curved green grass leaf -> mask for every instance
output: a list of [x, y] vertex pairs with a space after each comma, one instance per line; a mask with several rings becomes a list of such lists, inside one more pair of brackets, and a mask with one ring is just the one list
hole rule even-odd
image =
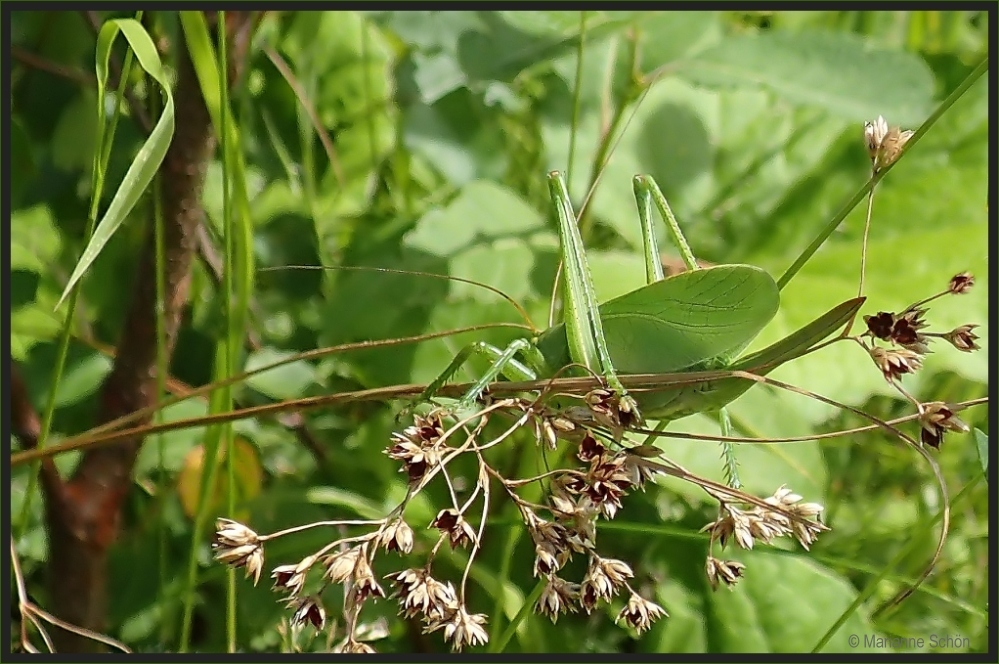
[[141, 67], [160, 85], [166, 100], [163, 112], [150, 135], [139, 150], [71, 275], [56, 306], [60, 305], [97, 257], [102, 249], [130, 212], [151, 182], [164, 158], [172, 138], [175, 125], [175, 112], [172, 92], [154, 43], [140, 23], [132, 19], [117, 19], [105, 22], [98, 36], [96, 54], [96, 69], [98, 82], [97, 111], [99, 120], [102, 124], [105, 112], [103, 92], [107, 83], [109, 58], [114, 41], [119, 32], [123, 34], [134, 52]]

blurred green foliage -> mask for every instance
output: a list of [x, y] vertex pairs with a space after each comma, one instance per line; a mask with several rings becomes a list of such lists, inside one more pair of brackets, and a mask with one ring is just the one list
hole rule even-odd
[[[247, 171], [257, 268], [297, 265], [374, 266], [462, 277], [495, 286], [518, 302], [544, 328], [559, 251], [543, 173], [567, 169], [577, 209], [599, 175], [583, 224], [599, 296], [604, 300], [641, 284], [643, 271], [631, 176], [648, 172], [661, 184], [699, 260], [758, 264], [778, 276], [870, 173], [861, 124], [882, 114], [893, 124], [916, 128], [987, 53], [985, 12], [587, 12], [476, 12], [283, 12], [265, 18], [253, 40], [247, 74], [231, 96]], [[623, 512], [600, 532], [601, 552], [632, 562], [638, 587], [671, 614], [640, 639], [612, 623], [616, 610], [527, 621], [507, 650], [602, 652], [808, 652], [845, 612], [849, 615], [825, 649], [851, 653], [848, 635], [967, 637], [964, 652], [987, 648], [987, 488], [973, 435], [951, 435], [937, 456], [953, 497], [960, 494], [941, 562], [922, 588], [900, 607], [881, 606], [920, 572], [936, 546], [941, 497], [927, 468], [911, 450], [877, 432], [822, 441], [738, 448], [742, 477], [749, 491], [766, 496], [783, 483], [824, 506], [830, 527], [810, 553], [776, 546], [746, 553], [747, 578], [732, 591], [711, 592], [702, 572], [707, 539], [697, 531], [715, 515], [702, 490], [676, 481], [628, 498]], [[11, 38], [23, 56], [12, 66], [10, 345], [40, 406], [57, 390], [54, 433], [62, 437], [91, 427], [98, 387], [111, 365], [87, 340], [115, 345], [124, 308], [122, 275], [132, 273], [152, 203], [144, 196], [84, 275], [66, 370], [59, 385], [49, 384], [64, 309], [54, 306], [84, 247], [95, 129], [94, 34], [76, 12], [22, 12], [13, 15]], [[982, 277], [972, 293], [935, 302], [928, 318], [935, 330], [979, 322], [984, 349], [971, 355], [940, 347], [905, 387], [923, 400], [961, 401], [987, 393], [987, 84], [982, 77], [876, 189], [864, 312], [895, 311], [945, 288], [951, 275], [967, 269]], [[244, 355], [246, 369], [315, 348], [348, 342], [392, 338], [519, 318], [514, 308], [483, 288], [414, 275], [289, 269], [255, 274], [252, 329], [262, 347]], [[396, 424], [394, 404], [359, 404], [302, 414], [329, 457], [323, 465], [279, 422], [267, 419], [239, 421], [235, 431], [255, 448], [265, 475], [256, 498], [239, 506], [242, 518], [260, 533], [321, 518], [379, 518], [405, 495], [405, 479], [382, 453]], [[182, 508], [177, 486], [205, 430], [183, 429], [148, 439], [139, 459], [122, 537], [112, 556], [111, 593], [109, 631], [139, 650], [174, 649], [191, 520]], [[234, 395], [243, 405], [431, 379], [471, 340], [505, 343], [514, 333], [498, 330], [296, 362], [244, 382]], [[785, 291], [779, 314], [755, 345], [773, 342], [856, 292], [865, 209], [860, 205]], [[472, 567], [470, 607], [488, 613], [494, 639], [530, 594], [533, 553], [508, 505], [491, 512], [487, 546]], [[774, 377], [888, 419], [910, 412], [857, 347], [841, 343], [775, 371]], [[733, 422], [744, 435], [784, 438], [860, 426], [863, 419], [801, 396], [760, 387], [731, 405]], [[211, 381], [221, 297], [208, 267], [198, 263], [171, 375], [193, 386]], [[238, 582], [238, 643], [246, 651], [288, 649], [287, 612], [265, 586]], [[224, 648], [224, 569], [209, 562], [207, 545], [202, 549], [193, 647], [207, 652]], [[365, 608], [364, 621], [388, 620], [388, 635], [372, 644], [380, 651], [443, 650], [443, 643], [396, 618], [392, 601]], [[144, 138], [128, 115], [118, 126], [100, 209], [105, 210]], [[32, 593], [45, 603], [41, 575], [46, 554], [40, 501], [35, 500], [29, 529], [17, 543]], [[716, 445], [672, 440], [667, 455], [693, 472], [721, 478]], [[433, 532], [422, 529], [444, 504], [445, 488], [433, 486], [406, 513], [417, 532], [416, 561], [433, 545]], [[267, 545], [268, 566], [296, 561], [329, 540], [318, 530]], [[531, 473], [543, 463], [533, 442], [523, 437], [490, 457], [509, 473]], [[211, 236], [223, 229], [221, 165], [209, 168], [204, 201]], [[154, 12], [147, 25], [173, 45], [183, 44], [176, 15]], [[205, 414], [205, 403], [192, 400], [165, 410], [166, 421]], [[11, 515], [19, 514], [27, 484], [24, 466], [12, 476]], [[457, 580], [464, 562], [461, 553], [439, 556], [438, 573]], [[671, 428], [697, 432], [718, 431], [708, 418], [692, 417]], [[136, 74], [133, 92], [141, 101], [158, 92], [153, 81]], [[984, 407], [961, 413], [968, 424], [989, 431]], [[302, 633], [297, 647], [325, 650], [327, 639]], [[332, 621], [340, 600], [330, 590], [324, 598]], [[167, 532], [164, 574], [156, 531]], [[874, 582], [873, 592], [855, 609], [849, 605]], [[382, 557], [383, 574], [406, 566]], [[313, 112], [334, 150], [317, 136]], [[76, 460], [69, 454], [58, 461], [65, 473]], [[110, 56], [122, 60], [122, 39]]]

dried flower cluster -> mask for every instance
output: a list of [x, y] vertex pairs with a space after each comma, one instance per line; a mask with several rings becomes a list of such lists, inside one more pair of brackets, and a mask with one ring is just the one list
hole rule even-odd
[[[731, 539], [744, 549], [752, 549], [756, 540], [768, 544], [777, 537], [793, 536], [807, 551], [819, 534], [830, 529], [815, 518], [824, 510], [818, 503], [800, 502], [803, 498], [782, 484], [772, 496], [765, 498], [762, 504], [736, 506], [723, 500], [720, 509], [719, 518], [702, 529], [710, 534], [709, 552], [717, 541], [723, 549]], [[727, 561], [716, 558], [709, 553], [705, 569], [708, 580], [713, 589], [717, 589], [720, 581], [730, 588], [744, 575], [745, 565], [737, 561]]]
[[[440, 633], [454, 650], [488, 643], [487, 615], [471, 611], [466, 601], [466, 578], [481, 541], [492, 481], [498, 482], [504, 494], [517, 506], [534, 548], [533, 574], [544, 584], [533, 609], [555, 622], [563, 612], [591, 612], [603, 603], [622, 602], [616, 618], [641, 633], [667, 614], [663, 607], [643, 597], [630, 585], [635, 574], [628, 562], [603, 555], [597, 550], [597, 525], [600, 519], [612, 519], [621, 511], [626, 495], [667, 470], [645, 446], [623, 450], [615, 441], [626, 419], [623, 402], [604, 389], [595, 389], [581, 400], [584, 406], [551, 408], [523, 398], [492, 402], [471, 419], [446, 428], [444, 410], [416, 416], [412, 425], [393, 435], [386, 452], [407, 476], [410, 490], [406, 500], [383, 519], [373, 522], [323, 522], [316, 525], [368, 525], [366, 534], [341, 538], [293, 564], [278, 565], [271, 573], [275, 590], [284, 593], [292, 626], [312, 625], [318, 631], [326, 626], [326, 609], [320, 599], [328, 585], [343, 586], [346, 635], [336, 648], [337, 652], [374, 652], [373, 646], [360, 638], [360, 612], [365, 603], [387, 597], [372, 568], [378, 553], [412, 554], [416, 545], [416, 533], [402, 517], [407, 502], [436, 477], [448, 484], [454, 503], [441, 509], [426, 528], [437, 531], [437, 542], [423, 565], [392, 572], [385, 576], [403, 618], [422, 621], [425, 633]], [[707, 527], [723, 545], [732, 534], [744, 546], [752, 546], [753, 538], [768, 542], [780, 535], [794, 535], [806, 548], [825, 527], [812, 519], [822, 509], [783, 488], [762, 501], [733, 490], [718, 499], [726, 516]], [[556, 449], [560, 442], [570, 444], [578, 463], [532, 478], [509, 480], [487, 464], [483, 452], [522, 427], [533, 431], [542, 449]], [[265, 541], [300, 528], [261, 537], [242, 524], [220, 519], [216, 536], [217, 559], [237, 567], [245, 566], [255, 582], [259, 578]], [[468, 550], [468, 564], [459, 585], [433, 576], [433, 560], [444, 543]], [[461, 504], [446, 466], [461, 454], [473, 455], [479, 464], [478, 479], [469, 497]], [[709, 556], [706, 571], [710, 584], [733, 583], [745, 570], [740, 563], [719, 561]], [[493, 440], [481, 441], [486, 421], [497, 411], [515, 418], [515, 424]], [[519, 488], [545, 480], [548, 491], [543, 505], [531, 503], [518, 496]], [[581, 579], [571, 581], [562, 576], [565, 565], [576, 555], [587, 562]], [[747, 502], [737, 508], [732, 496], [744, 496]], [[481, 495], [482, 510], [473, 509]]]
[[[601, 602], [609, 602], [624, 589], [630, 598], [616, 619], [625, 621], [639, 632], [645, 631], [658, 619], [667, 615], [662, 607], [641, 597], [627, 581], [635, 575], [627, 562], [601, 556], [596, 547], [598, 518], [612, 518], [620, 511], [622, 497], [633, 488], [640, 488], [656, 473], [639, 458], [624, 452], [612, 453], [588, 431], [577, 444], [577, 458], [588, 466], [585, 471], [568, 472], [554, 479], [545, 509], [551, 518], [542, 518], [534, 508], [519, 499], [511, 491], [511, 496], [517, 503], [535, 548], [534, 576], [543, 577], [545, 585], [534, 607], [535, 612], [548, 616], [554, 623], [562, 613], [576, 612], [581, 608], [588, 614]], [[557, 575], [574, 555], [586, 555], [586, 572], [577, 584]], [[602, 397], [599, 395], [590, 402], [602, 407]], [[543, 431], [548, 428], [542, 423], [538, 428]]]
[[[872, 359], [887, 381], [900, 389], [898, 383], [904, 375], [917, 372], [922, 366], [925, 356], [931, 352], [930, 345], [935, 339], [943, 339], [959, 351], [972, 352], [979, 349], [975, 323], [962, 325], [945, 333], [935, 333], [928, 330], [925, 318], [929, 310], [926, 305], [937, 298], [949, 295], [962, 295], [968, 293], [975, 283], [974, 276], [966, 271], [952, 277], [945, 290], [911, 305], [900, 313], [882, 312], [864, 317], [867, 329], [863, 336], [870, 340], [870, 345], [860, 340]], [[922, 443], [939, 449], [944, 431], [968, 431], [967, 426], [956, 417], [951, 409], [941, 403], [920, 404], [916, 402], [920, 415]], [[877, 345], [878, 340], [886, 345]]]
[[[756, 540], [769, 544], [776, 537], [793, 536], [807, 551], [819, 533], [829, 529], [818, 520], [810, 520], [823, 510], [822, 506], [815, 503], [800, 503], [802, 497], [782, 485], [774, 494], [764, 500], [766, 507], [757, 505], [737, 507], [727, 502], [722, 502], [719, 518], [701, 530], [709, 532], [712, 544], [717, 540], [723, 548], [731, 538], [743, 549], [752, 549]], [[800, 517], [794, 520], [788, 515]]]
[[417, 414], [414, 418], [414, 425], [408, 427], [401, 433], [394, 433], [392, 439], [393, 444], [385, 451], [391, 459], [404, 462], [402, 471], [406, 472], [411, 483], [418, 483], [429, 469], [439, 466], [446, 445], [442, 442], [445, 431], [442, 424], [440, 411], [435, 411], [424, 417]]

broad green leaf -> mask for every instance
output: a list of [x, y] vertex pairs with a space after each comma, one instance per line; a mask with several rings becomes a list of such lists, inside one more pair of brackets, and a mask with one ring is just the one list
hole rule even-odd
[[447, 95], [430, 105], [414, 104], [406, 110], [404, 125], [404, 138], [406, 146], [416, 154], [422, 155], [457, 187], [476, 179], [490, 177], [499, 179], [508, 165], [503, 148], [503, 136], [495, 131], [490, 131], [492, 124], [488, 122], [470, 123], [464, 121], [468, 116], [479, 111], [476, 101], [471, 93], [462, 89]]
[[[711, 166], [714, 156], [713, 139], [719, 125], [719, 94], [698, 89], [677, 78], [668, 78], [654, 85], [634, 112], [627, 111], [625, 117], [629, 120], [611, 158], [607, 163], [598, 186], [590, 202], [591, 213], [609, 225], [637, 252], [643, 246], [631, 181], [635, 174], [649, 174], [659, 183], [684, 230], [694, 221], [691, 214], [692, 203], [704, 197], [706, 188], [711, 184]], [[602, 120], [600, 108], [591, 108], [581, 115], [576, 142], [575, 160], [572, 166], [571, 192], [577, 212], [586, 193], [593, 155], [598, 148]], [[560, 112], [542, 117], [542, 129], [548, 168], [564, 170], [568, 167], [568, 149], [571, 130], [565, 113]]]
[[74, 404], [88, 397], [96, 392], [111, 369], [112, 363], [105, 355], [93, 353], [85, 356], [75, 363], [68, 363], [63, 373], [55, 394], [55, 406], [62, 407]]
[[640, 46], [640, 66], [643, 73], [649, 73], [664, 66], [677, 61], [722, 38], [722, 24], [718, 19], [717, 11], [654, 11], [643, 12], [635, 19], [634, 26], [639, 30]]
[[90, 169], [98, 135], [97, 123], [102, 121], [100, 117], [95, 117], [93, 110], [97, 103], [93, 89], [84, 89], [62, 113], [54, 134], [52, 158], [55, 165], [61, 169], [69, 171]]
[[[738, 552], [735, 557], [746, 565], [744, 577], [731, 591], [722, 588], [710, 594], [708, 600], [708, 649], [733, 652], [801, 653], [810, 651], [821, 636], [858, 594], [847, 580], [804, 556], [754, 552]], [[859, 651], [884, 650], [864, 643], [863, 636], [878, 636], [873, 627], [862, 615], [854, 613], [823, 648], [823, 652], [845, 653]], [[850, 636], [860, 636], [857, 644], [850, 640]]]
[[441, 256], [451, 256], [479, 240], [515, 237], [536, 230], [544, 223], [544, 218], [513, 192], [492, 182], [483, 180], [471, 183], [463, 188], [459, 194], [447, 207], [430, 211], [418, 222], [416, 228], [404, 239], [407, 246]]
[[426, 54], [419, 52], [414, 52], [411, 56], [414, 68], [414, 81], [420, 91], [420, 101], [425, 105], [434, 103], [467, 83], [467, 78], [461, 67], [456, 54], [445, 52]]
[[409, 45], [430, 52], [441, 50], [452, 52], [456, 50], [459, 36], [465, 32], [472, 30], [484, 29], [485, 25], [480, 17], [480, 13], [475, 11], [428, 11], [408, 10], [404, 11], [387, 12], [381, 21]]
[[603, 303], [642, 287], [647, 283], [643, 258], [634, 252], [593, 250], [587, 252], [587, 259], [593, 280], [598, 302]]
[[37, 343], [57, 338], [64, 319], [64, 312], [54, 308], [58, 286], [51, 274], [51, 267], [57, 263], [62, 247], [61, 237], [55, 225], [50, 208], [44, 204], [38, 204], [32, 207], [12, 210], [10, 221], [10, 272], [7, 277], [11, 295], [11, 333], [10, 340], [12, 357], [20, 361], [26, 360], [29, 352]]
[[[511, 81], [524, 70], [537, 66], [542, 66], [575, 49], [579, 38], [579, 12], [554, 11], [464, 12], [394, 12], [387, 21], [388, 27], [418, 46], [411, 57], [414, 67], [413, 77], [423, 104], [431, 104], [460, 87], [479, 90], [486, 81]], [[613, 34], [636, 19], [634, 12], [588, 12], [586, 27], [586, 41], [589, 46]]]
[[495, 13], [511, 26], [526, 33], [542, 35], [563, 35], [579, 31], [581, 16], [585, 12], [587, 21], [602, 22], [607, 20], [607, 12], [599, 11], [527, 11], [520, 10], [516, 11], [499, 11]]
[[[117, 19], [106, 22], [98, 35], [97, 54], [97, 68], [98, 90], [105, 90], [108, 73], [108, 63], [113, 43], [119, 31], [123, 33], [135, 54], [140, 65], [160, 86], [165, 98], [164, 110], [148, 138], [143, 144], [127, 171], [106, 212], [97, 225], [59, 300], [60, 304], [94, 261], [104, 246], [133, 208], [152, 180], [164, 158], [174, 132], [174, 104], [171, 89], [155, 46], [140, 23], [131, 19]], [[103, 95], [99, 95], [97, 102], [98, 117], [103, 121], [105, 112]]]
[[50, 208], [44, 204], [38, 204], [30, 208], [13, 210], [10, 219], [10, 270], [21, 269], [43, 274], [53, 265], [61, 250], [61, 238], [56, 227]]
[[[966, 269], [978, 275], [988, 273], [987, 257], [975, 248], [987, 246], [988, 224], [973, 222], [951, 224], [932, 231], [916, 231], [897, 238], [874, 241], [868, 247], [869, 270], [866, 291], [868, 301], [860, 315], [868, 315], [883, 311], [901, 311], [909, 304], [944, 290], [950, 277]], [[756, 349], [776, 340], [821, 314], [823, 309], [856, 295], [859, 266], [858, 248], [847, 243], [838, 243], [815, 255], [805, 269], [782, 291], [782, 306], [774, 320], [757, 338]], [[814, 354], [788, 363], [773, 372], [773, 377], [838, 401], [858, 405], [874, 394], [895, 394], [862, 348], [852, 343], [837, 343]], [[982, 349], [975, 353], [961, 353], [940, 339], [932, 345], [935, 352], [928, 356], [920, 373], [903, 378], [903, 386], [917, 396], [924, 376], [940, 370], [952, 370], [970, 379], [987, 383], [987, 334], [980, 334]], [[965, 323], [987, 324], [988, 318], [988, 285], [981, 280], [969, 294], [942, 298], [933, 302], [926, 318], [931, 331], [945, 332]], [[830, 416], [831, 407], [809, 400], [795, 399], [801, 414], [820, 419]], [[858, 272], [852, 275], [842, 266], [856, 264]], [[859, 318], [856, 330], [863, 330], [863, 320]]]
[[[375, 24], [358, 12], [342, 11], [317, 14], [297, 13], [285, 32], [282, 44], [297, 75], [309, 91], [320, 121], [327, 131], [335, 132], [337, 165], [329, 164], [325, 154], [317, 150], [312, 157], [324, 170], [304, 176], [314, 178], [317, 193], [316, 228], [320, 241], [338, 241], [338, 224], [342, 216], [363, 214], [371, 197], [374, 178], [382, 162], [395, 146], [395, 109], [389, 72], [393, 62], [393, 53], [386, 38]], [[309, 126], [299, 128], [311, 142], [315, 129]]]
[[659, 585], [655, 599], [668, 613], [670, 617], [661, 621], [650, 630], [649, 636], [641, 640], [638, 645], [645, 652], [668, 653], [700, 653], [707, 652], [707, 617], [704, 610], [707, 598], [701, 592], [694, 592], [674, 580], [670, 579]]
[[[459, 43], [459, 52], [463, 68], [471, 80], [510, 80], [529, 67], [552, 59], [571, 49], [576, 49], [579, 36], [579, 13], [572, 12], [568, 17], [556, 19], [565, 26], [555, 34], [549, 32], [543, 37], [526, 33], [514, 28], [503, 19], [511, 14], [501, 16], [491, 13], [482, 13], [486, 29], [469, 33]], [[613, 33], [631, 22], [636, 17], [628, 12], [610, 14], [598, 11], [586, 23], [586, 38], [590, 41], [596, 41]], [[544, 12], [541, 19], [547, 22], [552, 13]]]
[[26, 360], [31, 349], [40, 342], [53, 340], [58, 336], [64, 321], [63, 317], [53, 310], [54, 296], [50, 299], [19, 307], [11, 312], [11, 325], [10, 350], [12, 358], [22, 361]]
[[[310, 386], [315, 385], [315, 373], [313, 367], [305, 362], [300, 361], [280, 366], [262, 373], [258, 373], [246, 380], [246, 384], [253, 389], [276, 400], [294, 399], [303, 396]], [[271, 348], [262, 348], [250, 355], [246, 360], [245, 371], [251, 371], [260, 367], [272, 364], [288, 357], [292, 353], [283, 353]]]
[[914, 54], [881, 48], [861, 37], [845, 33], [820, 31], [786, 32], [775, 31], [763, 34], [728, 37], [690, 60], [680, 71], [682, 75], [702, 85], [715, 86], [760, 86], [794, 103], [818, 106], [856, 122], [862, 122], [882, 115], [894, 122], [910, 124], [919, 122], [927, 116], [934, 92], [932, 75], [927, 66]]

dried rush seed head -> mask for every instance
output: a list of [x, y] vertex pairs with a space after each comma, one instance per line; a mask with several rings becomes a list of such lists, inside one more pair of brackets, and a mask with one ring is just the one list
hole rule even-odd
[[966, 324], [952, 330], [944, 335], [944, 338], [957, 349], [963, 352], [972, 352], [980, 349], [980, 346], [976, 343], [979, 337], [972, 331], [979, 326], [975, 324]]
[[252, 577], [254, 585], [258, 583], [264, 563], [264, 555], [263, 544], [256, 533], [244, 525], [228, 519], [220, 518], [216, 522], [216, 534], [212, 547], [215, 551], [215, 559], [234, 568], [245, 567], [246, 578]]
[[864, 128], [864, 141], [875, 172], [882, 170], [896, 161], [905, 145], [914, 133], [910, 130], [904, 131], [897, 127], [889, 127], [885, 119], [880, 114], [875, 122], [866, 122]]
[[615, 619], [615, 623], [625, 619], [639, 634], [649, 629], [654, 622], [663, 617], [668, 617], [666, 611], [659, 605], [643, 598], [633, 591], [628, 602]]
[[383, 527], [377, 538], [377, 546], [382, 547], [387, 551], [394, 551], [406, 554], [411, 553], [414, 541], [414, 534], [412, 528], [400, 517]]
[[723, 561], [710, 556], [706, 560], [706, 575], [713, 590], [717, 589], [719, 581], [723, 582], [731, 589], [745, 573], [745, 565], [736, 561]]
[[444, 534], [448, 535], [452, 548], [458, 548], [477, 541], [476, 533], [473, 527], [464, 519], [463, 515], [453, 508], [448, 508], [439, 512], [430, 526], [439, 530]]
[[889, 382], [897, 380], [907, 373], [913, 373], [921, 367], [921, 355], [907, 348], [889, 349], [873, 346], [869, 352], [872, 359]]
[[936, 449], [940, 447], [945, 431], [965, 432], [969, 431], [968, 425], [958, 418], [950, 408], [944, 402], [931, 402], [923, 405], [920, 417], [921, 431], [921, 442]]
[[324, 607], [317, 597], [312, 596], [297, 600], [294, 599], [290, 600], [295, 604], [295, 608], [291, 622], [293, 626], [303, 626], [308, 623], [312, 625], [316, 630], [322, 630], [325, 624], [326, 614]]
[[488, 643], [488, 634], [484, 627], [487, 620], [485, 614], [469, 614], [463, 606], [459, 606], [457, 610], [445, 619], [433, 620], [424, 630], [424, 634], [443, 629], [445, 641], [450, 641], [454, 652], [462, 650], [466, 645], [473, 646]]
[[549, 575], [545, 586], [534, 607], [534, 611], [548, 616], [553, 623], [557, 623], [559, 615], [564, 612], [576, 613], [580, 594], [580, 588], [579, 584], [572, 583], [554, 575]]
[[409, 619], [421, 614], [428, 620], [440, 620], [457, 610], [458, 604], [455, 590], [450, 582], [443, 583], [432, 577], [427, 569], [408, 569], [385, 576], [396, 587], [393, 596], [399, 600], [401, 613]]
[[948, 289], [952, 294], [967, 294], [975, 284], [975, 277], [969, 272], [965, 271], [954, 276], [949, 282]]

